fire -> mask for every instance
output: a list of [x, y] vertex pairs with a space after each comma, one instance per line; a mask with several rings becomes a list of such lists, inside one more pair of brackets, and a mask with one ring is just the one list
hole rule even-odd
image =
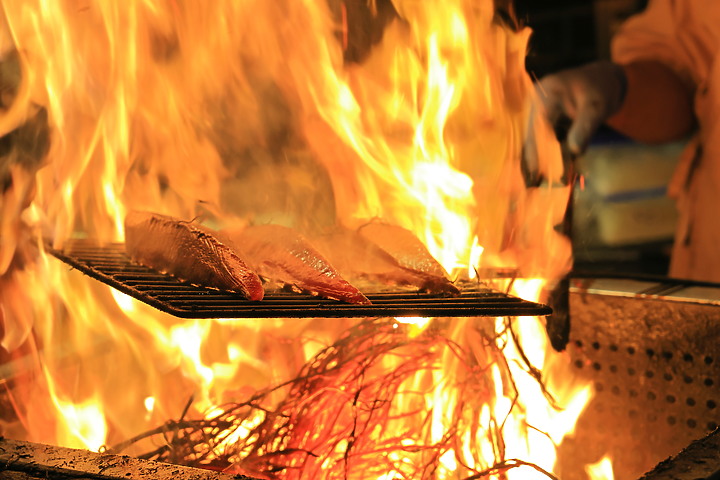
[[[318, 459], [303, 460], [303, 468], [341, 476], [338, 458], [380, 480], [420, 473], [446, 479], [460, 474], [544, 478], [554, 469], [556, 450], [591, 396], [589, 387], [568, 382], [566, 359], [549, 351], [539, 319], [400, 319], [371, 325], [388, 344], [374, 344], [375, 331], [348, 319], [181, 321], [70, 270], [45, 252], [46, 240], [59, 249], [71, 238], [84, 237], [106, 242], [122, 240], [125, 212], [140, 209], [221, 223], [273, 220], [303, 229], [323, 228], [331, 218], [351, 227], [376, 216], [413, 231], [454, 278], [473, 278], [480, 267], [519, 267], [526, 278], [552, 279], [568, 270], [568, 241], [553, 231], [567, 202], [568, 189], [525, 188], [519, 166], [533, 89], [523, 63], [530, 30], [514, 30], [497, 19], [492, 0], [360, 2], [303, 0], [202, 2], [29, 0], [2, 2], [0, 33], [0, 132], [22, 132], [10, 157], [0, 207], [0, 346], [31, 359], [29, 380], [7, 391], [19, 419], [2, 426], [6, 436], [91, 449], [120, 444], [171, 419], [223, 420], [228, 427], [202, 453], [212, 460], [248, 441], [266, 453], [281, 447], [318, 450]], [[562, 174], [559, 149], [547, 126], [534, 126], [549, 186]], [[299, 422], [285, 438], [258, 438], [277, 405], [292, 406]], [[302, 371], [311, 371], [319, 380], [294, 403], [284, 396]], [[367, 364], [340, 356], [336, 344], [353, 340], [366, 347]], [[226, 458], [256, 474], [265, 461], [241, 449]], [[262, 399], [264, 411], [224, 411], [221, 406], [249, 398]], [[512, 283], [521, 297], [536, 299], [545, 279]], [[308, 425], [328, 428], [324, 440], [307, 432]], [[347, 417], [368, 425], [361, 434]], [[368, 335], [349, 340], [351, 328]]]
[[614, 475], [612, 465], [612, 461], [609, 457], [605, 457], [601, 459], [601, 460], [594, 464], [586, 465], [586, 471], [588, 475], [591, 480], [614, 480]]
[[[64, 402], [56, 393], [51, 391], [51, 395], [56, 408], [61, 416], [57, 431], [58, 443], [75, 448], [86, 448], [97, 451], [105, 444], [107, 432], [102, 404], [97, 398], [92, 398], [82, 403]], [[52, 380], [49, 380], [48, 384], [52, 385]]]

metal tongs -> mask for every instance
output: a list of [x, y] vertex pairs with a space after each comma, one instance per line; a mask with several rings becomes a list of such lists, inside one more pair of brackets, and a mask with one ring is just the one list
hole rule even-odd
[[[570, 328], [571, 324], [569, 302], [570, 276], [572, 272], [568, 272], [547, 294], [547, 303], [554, 312], [546, 317], [546, 330], [551, 344], [556, 351], [563, 351], [569, 342]], [[561, 146], [563, 169], [563, 174], [561, 178], [561, 185], [569, 187], [568, 204], [562, 221], [559, 225], [555, 226], [556, 230], [565, 235], [572, 242], [573, 207], [574, 187], [576, 180], [576, 165], [577, 155], [569, 149], [566, 140], [570, 125], [570, 119], [564, 119], [555, 128], [555, 134]], [[527, 188], [538, 187], [545, 181], [539, 174], [535, 165], [528, 165], [527, 158], [524, 154], [522, 160], [522, 170]]]

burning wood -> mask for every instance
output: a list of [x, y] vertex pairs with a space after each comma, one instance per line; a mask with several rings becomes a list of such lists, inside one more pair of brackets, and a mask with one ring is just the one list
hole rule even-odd
[[295, 286], [301, 289], [329, 298], [356, 304], [369, 304], [370, 302], [357, 288], [347, 282], [325, 258], [301, 235], [293, 229], [278, 225], [257, 225], [235, 230], [224, 230], [225, 234], [234, 241], [246, 256], [251, 266], [259, 275], [272, 281]]
[[88, 451], [27, 442], [22, 442], [0, 438], [0, 477], [6, 480], [64, 480], [73, 479], [96, 480], [139, 480], [151, 478], [158, 480], [170, 479], [175, 480], [258, 480], [242, 476], [216, 473], [203, 470], [136, 459], [132, 457], [92, 453]]
[[[382, 478], [390, 472], [396, 478], [432, 478], [450, 470], [455, 471], [458, 478], [475, 479], [489, 477], [517, 467], [530, 467], [550, 478], [554, 476], [530, 462], [508, 457], [502, 433], [512, 412], [507, 410], [503, 419], [478, 414], [494, 394], [493, 376], [500, 375], [508, 381], [509, 395], [516, 398], [511, 409], [520, 409], [512, 373], [499, 345], [491, 323], [475, 324], [466, 330], [471, 342], [458, 343], [449, 339], [442, 322], [411, 339], [410, 328], [389, 319], [364, 320], [348, 330], [333, 344], [323, 349], [305, 364], [295, 378], [257, 393], [244, 401], [224, 405], [209, 412], [204, 419], [172, 421], [111, 448], [116, 454], [139, 442], [156, 437], [163, 445], [144, 454], [141, 458], [198, 466], [272, 479], [338, 478]], [[457, 393], [455, 401], [427, 409], [427, 398], [439, 385]], [[463, 449], [456, 435], [462, 431], [473, 439], [471, 452]], [[448, 364], [456, 365], [455, 375], [444, 377], [437, 375]], [[439, 431], [438, 417], [444, 417], [448, 420]], [[493, 458], [487, 459], [487, 447], [493, 452]]]
[[241, 293], [251, 300], [262, 300], [264, 292], [261, 282], [256, 273], [250, 270], [232, 247], [220, 241], [210, 229], [188, 222], [157, 214], [142, 212], [132, 212], [125, 219], [127, 252], [134, 261], [189, 282], [220, 289], [234, 291]]

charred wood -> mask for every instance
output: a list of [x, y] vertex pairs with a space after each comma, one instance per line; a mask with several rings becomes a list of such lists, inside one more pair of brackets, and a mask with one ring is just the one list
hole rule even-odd
[[714, 479], [720, 478], [720, 428], [703, 438], [695, 441], [678, 454], [659, 463], [654, 469], [642, 476], [640, 480], [681, 480]]
[[138, 480], [142, 479], [203, 480], [253, 480], [242, 475], [232, 475], [188, 467], [168, 464], [125, 456], [94, 453], [89, 451], [32, 443], [0, 438], [0, 478], [12, 480], [67, 480], [72, 479], [95, 480]]

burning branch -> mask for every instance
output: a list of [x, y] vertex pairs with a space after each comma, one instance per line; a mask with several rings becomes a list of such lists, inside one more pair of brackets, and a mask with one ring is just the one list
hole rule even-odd
[[[488, 320], [467, 321], [467, 345], [450, 340], [445, 329], [451, 324], [438, 319], [432, 327], [412, 338], [408, 327], [386, 318], [364, 320], [348, 330], [333, 344], [323, 349], [305, 364], [296, 378], [259, 392], [243, 402], [227, 404], [207, 415], [205, 419], [172, 421], [112, 448], [115, 454], [142, 440], [162, 436], [162, 445], [141, 457], [271, 478], [356, 478], [360, 471], [365, 479], [390, 474], [398, 478], [433, 478], [442, 471], [458, 471], [469, 480], [493, 476], [512, 468], [529, 467], [555, 478], [540, 467], [525, 461], [506, 457], [503, 433], [508, 416], [520, 410], [509, 369], [496, 334]], [[498, 387], [513, 397], [511, 412], [498, 419], [491, 413]], [[505, 386], [497, 387], [498, 373]]]
[[489, 469], [474, 475], [465, 478], [464, 480], [475, 480], [503, 473], [513, 468], [524, 466], [530, 467], [538, 471], [552, 480], [558, 480], [558, 478], [535, 464], [516, 459], [509, 459], [498, 464]]

